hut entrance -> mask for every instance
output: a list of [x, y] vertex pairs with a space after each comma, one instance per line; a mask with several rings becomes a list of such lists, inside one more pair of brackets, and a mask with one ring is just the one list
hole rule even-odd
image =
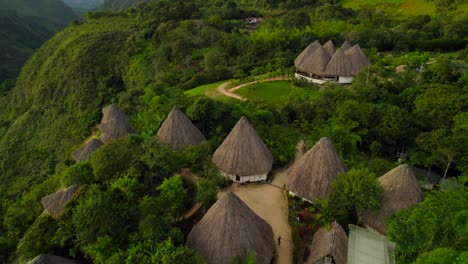
[[240, 181], [240, 176], [236, 175], [235, 177], [236, 181]]

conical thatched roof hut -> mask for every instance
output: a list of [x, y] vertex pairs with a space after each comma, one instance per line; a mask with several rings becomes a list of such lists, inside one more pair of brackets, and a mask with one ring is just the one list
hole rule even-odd
[[114, 104], [112, 104], [107, 106], [102, 109], [103, 116], [101, 122], [101, 123], [105, 123], [117, 118], [128, 118], [126, 114], [116, 105]]
[[256, 264], [270, 264], [274, 256], [275, 247], [274, 236], [272, 229], [268, 223], [257, 215], [237, 196], [233, 193], [229, 192], [212, 206], [201, 220], [191, 231], [188, 236], [187, 242], [189, 247], [205, 258], [209, 264], [230, 264], [234, 257], [244, 258], [252, 251], [256, 251]]
[[36, 256], [33, 260], [29, 261], [28, 264], [78, 264], [79, 262], [74, 260], [61, 257], [49, 254], [43, 254]]
[[74, 194], [78, 191], [79, 187], [77, 185], [73, 185], [68, 188], [49, 195], [44, 197], [41, 199], [41, 203], [44, 208], [52, 217], [56, 219], [62, 213], [66, 206], [68, 202], [72, 199]]
[[197, 145], [206, 140], [204, 136], [196, 126], [188, 119], [184, 113], [177, 108], [173, 108], [173, 110], [169, 114], [166, 119], [162, 124], [157, 134], [158, 141], [162, 143], [171, 145], [173, 149], [181, 149], [186, 147], [190, 145]]
[[93, 139], [87, 143], [83, 146], [74, 152], [73, 153], [72, 155], [74, 159], [78, 162], [84, 161], [88, 159], [90, 155], [100, 147], [104, 144], [103, 143], [101, 140], [97, 139]]
[[266, 180], [268, 174], [272, 167], [273, 161], [273, 156], [248, 120], [243, 116], [237, 123], [230, 133], [218, 148], [213, 155], [212, 161], [226, 177], [228, 177], [235, 181], [241, 182]]
[[322, 46], [318, 41], [315, 41], [308, 46], [295, 60], [296, 74], [295, 73], [296, 78], [302, 79], [304, 78], [309, 81], [321, 84], [327, 81], [332, 81], [340, 83], [351, 83], [354, 78], [363, 67], [370, 65], [369, 61], [358, 44], [352, 47], [348, 41], [346, 41], [342, 44], [341, 48], [337, 49], [332, 41], [330, 40]]
[[288, 186], [291, 193], [313, 202], [317, 198], [325, 198], [329, 192], [331, 183], [339, 173], [345, 173], [347, 170], [344, 163], [340, 158], [335, 148], [330, 139], [324, 137], [319, 140], [305, 155], [292, 165], [293, 166], [289, 169], [288, 182]]
[[303, 59], [308, 57], [312, 55], [315, 50], [320, 46], [321, 46], [319, 42], [316, 40], [307, 46], [299, 55], [295, 60], [294, 63], [297, 68]]
[[376, 212], [371, 212], [367, 211], [360, 214], [361, 222], [365, 225], [383, 234], [386, 234], [387, 228], [385, 222], [388, 218], [399, 210], [404, 209], [419, 203], [424, 199], [424, 195], [414, 174], [409, 165], [404, 164], [395, 168], [379, 178], [379, 181], [384, 191], [381, 209]]
[[369, 65], [370, 65], [370, 63], [358, 44], [357, 44], [352, 47], [348, 49], [344, 52], [353, 66], [354, 70], [353, 75], [355, 75], [363, 68]]
[[336, 48], [334, 44], [330, 39], [329, 41], [324, 44], [323, 46], [325, 50], [329, 53], [330, 57], [331, 57], [335, 54], [336, 50]]
[[325, 48], [321, 46], [318, 46], [311, 55], [302, 59], [300, 63], [296, 66], [297, 70], [301, 71], [302, 72], [307, 72], [314, 75], [322, 75], [327, 65], [331, 58], [331, 56]]
[[102, 142], [106, 142], [110, 140], [116, 139], [127, 136], [127, 135], [135, 132], [135, 130], [131, 127], [128, 116], [119, 109], [116, 105], [112, 104], [102, 109], [103, 117], [98, 127], [102, 133], [101, 138]]
[[351, 48], [351, 46], [350, 42], [346, 40], [342, 45], [340, 48], [344, 51], [350, 48]]
[[331, 225], [330, 231], [325, 227], [320, 228], [314, 235], [311, 247], [311, 254], [306, 264], [325, 263], [329, 262], [318, 262], [326, 258], [334, 260], [329, 263], [342, 264], [347, 264], [348, 238], [344, 230], [338, 222], [334, 221]]
[[347, 56], [346, 56], [344, 51], [341, 48], [336, 51], [334, 55], [328, 64], [324, 72], [324, 75], [329, 76], [351, 76], [356, 74], [355, 70], [351, 62]]

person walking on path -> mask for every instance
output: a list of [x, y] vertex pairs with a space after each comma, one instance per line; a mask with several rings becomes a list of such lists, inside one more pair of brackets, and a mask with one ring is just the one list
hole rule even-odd
[[280, 248], [281, 244], [281, 239], [282, 241], [281, 234], [278, 238], [278, 245]]

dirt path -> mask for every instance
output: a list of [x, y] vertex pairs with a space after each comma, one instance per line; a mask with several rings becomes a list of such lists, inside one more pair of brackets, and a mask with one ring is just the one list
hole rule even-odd
[[[200, 177], [192, 173], [190, 169], [186, 168], [183, 168], [180, 173], [183, 179], [184, 179], [193, 183], [193, 184], [197, 184], [201, 179]], [[187, 211], [183, 216], [176, 218], [176, 222], [180, 221], [184, 219], [187, 219], [191, 217], [201, 209], [202, 205], [201, 203], [197, 202], [192, 207], [192, 208]]]
[[284, 80], [288, 80], [288, 76], [278, 76], [280, 77], [276, 77], [268, 78], [263, 80], [250, 82], [233, 87], [229, 89], [226, 89], [230, 82], [227, 82], [223, 83], [217, 87], [217, 91], [223, 95], [242, 101], [247, 99], [239, 95], [232, 93], [235, 91], [243, 87], [256, 83], [268, 82], [275, 81]]
[[[276, 174], [272, 183], [274, 185], [266, 184], [249, 184], [232, 187], [219, 192], [218, 194], [218, 198], [226, 194], [227, 191], [232, 191], [238, 195], [253, 211], [269, 223], [273, 229], [277, 255], [277, 264], [288, 264], [292, 263], [292, 240], [290, 227], [288, 221], [288, 211], [287, 194], [282, 189], [274, 186], [284, 186], [287, 182], [287, 173], [283, 171]], [[277, 239], [281, 234], [282, 242], [280, 248], [277, 243]]]
[[219, 92], [224, 95], [241, 101], [245, 100], [245, 98], [236, 94], [234, 94], [231, 92], [226, 90], [226, 88], [229, 84], [231, 82], [227, 82], [222, 84], [217, 87], [218, 92]]

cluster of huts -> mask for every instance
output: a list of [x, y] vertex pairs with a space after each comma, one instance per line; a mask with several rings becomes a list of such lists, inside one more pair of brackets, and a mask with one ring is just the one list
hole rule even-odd
[[296, 69], [295, 77], [299, 79], [305, 79], [311, 82], [322, 84], [328, 81], [336, 82], [342, 84], [351, 83], [354, 78], [361, 69], [371, 64], [370, 63], [358, 44], [352, 46], [347, 40], [342, 44], [340, 48], [336, 48], [334, 44], [331, 40], [322, 45], [316, 40], [304, 49], [295, 60], [294, 62]]
[[[237, 196], [231, 192], [218, 200], [191, 231], [188, 237], [188, 246], [206, 259], [209, 264], [229, 264], [235, 257], [243, 258], [254, 250], [256, 254], [256, 264], [271, 264], [275, 256], [275, 241], [271, 226], [254, 212]], [[321, 228], [315, 233], [311, 247], [311, 256], [307, 263], [367, 263], [363, 260], [359, 261], [358, 249], [362, 251], [367, 246], [359, 246], [359, 241], [368, 241], [365, 243], [381, 243], [383, 248], [391, 248], [385, 239], [381, 239], [387, 230], [385, 221], [398, 210], [406, 208], [422, 201], [423, 195], [415, 176], [408, 165], [403, 164], [380, 177], [379, 181], [384, 190], [382, 206], [378, 212], [360, 212], [359, 216], [363, 225], [370, 229], [378, 232], [383, 235], [366, 235], [367, 230], [353, 227], [353, 240], [349, 240], [344, 230], [337, 221], [331, 223], [331, 229]], [[212, 156], [212, 161], [224, 176], [236, 182], [252, 182], [266, 180], [273, 163], [273, 156], [248, 120], [242, 117]], [[345, 173], [347, 169], [329, 138], [321, 138], [315, 145], [294, 162], [288, 171], [288, 188], [290, 193], [312, 203], [318, 198], [325, 198], [329, 194], [331, 183], [340, 173]], [[174, 108], [162, 124], [157, 134], [158, 142], [171, 145], [173, 149], [179, 150], [191, 145], [198, 145], [206, 139], [198, 128], [179, 109]], [[136, 131], [130, 126], [128, 117], [115, 104], [104, 108], [102, 122], [98, 127], [102, 132], [100, 140], [94, 139], [73, 153], [73, 157], [78, 161], [86, 160], [92, 153], [107, 141], [125, 136]], [[41, 201], [46, 211], [57, 218], [78, 189], [77, 185], [45, 197]], [[356, 262], [349, 262], [348, 256], [352, 256]], [[379, 263], [374, 259], [368, 263]]]

